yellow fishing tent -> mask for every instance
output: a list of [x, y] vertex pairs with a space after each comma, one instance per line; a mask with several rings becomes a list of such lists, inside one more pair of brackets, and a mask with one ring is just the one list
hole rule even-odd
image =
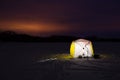
[[93, 57], [94, 55], [92, 43], [91, 41], [84, 39], [80, 39], [76, 40], [71, 43], [70, 50], [70, 54], [73, 58], [84, 57]]

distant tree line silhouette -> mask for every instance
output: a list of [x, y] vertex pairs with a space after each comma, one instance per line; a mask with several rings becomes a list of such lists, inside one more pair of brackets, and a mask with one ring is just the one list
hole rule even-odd
[[57, 36], [42, 37], [36, 36], [32, 36], [25, 34], [18, 34], [12, 31], [3, 31], [5, 32], [0, 32], [0, 41], [3, 42], [70, 42], [77, 39], [82, 38], [83, 38], [93, 41], [113, 41], [117, 42], [120, 41], [120, 39], [116, 39], [108, 38], [110, 39], [104, 38], [99, 38], [95, 36], [80, 37], [72, 36], [59, 36], [55, 35]]

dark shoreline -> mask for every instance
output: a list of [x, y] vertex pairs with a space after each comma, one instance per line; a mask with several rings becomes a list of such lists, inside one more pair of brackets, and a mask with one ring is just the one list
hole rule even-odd
[[81, 38], [89, 40], [93, 42], [120, 42], [120, 38], [104, 38], [93, 36], [78, 37], [74, 36], [69, 36], [57, 35], [45, 37], [36, 36], [32, 36], [25, 34], [18, 34], [14, 32], [10, 31], [6, 31], [4, 32], [0, 32], [0, 42], [71, 42], [77, 39], [81, 39]]

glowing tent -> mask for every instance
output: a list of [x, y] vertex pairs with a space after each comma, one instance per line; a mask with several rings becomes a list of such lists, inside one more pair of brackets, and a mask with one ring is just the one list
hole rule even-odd
[[91, 41], [83, 39], [80, 39], [76, 40], [71, 43], [70, 50], [70, 54], [73, 58], [84, 57], [93, 57], [94, 56], [92, 42]]

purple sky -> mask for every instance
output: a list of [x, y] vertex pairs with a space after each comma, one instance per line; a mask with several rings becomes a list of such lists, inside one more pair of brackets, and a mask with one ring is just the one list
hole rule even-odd
[[91, 36], [91, 35], [103, 37], [120, 37], [120, 1], [118, 0], [18, 0], [1, 0], [0, 3], [0, 30], [3, 31], [7, 31], [9, 30], [14, 31], [20, 33], [24, 33], [32, 35], [42, 36], [57, 35], [63, 35], [82, 36]]

